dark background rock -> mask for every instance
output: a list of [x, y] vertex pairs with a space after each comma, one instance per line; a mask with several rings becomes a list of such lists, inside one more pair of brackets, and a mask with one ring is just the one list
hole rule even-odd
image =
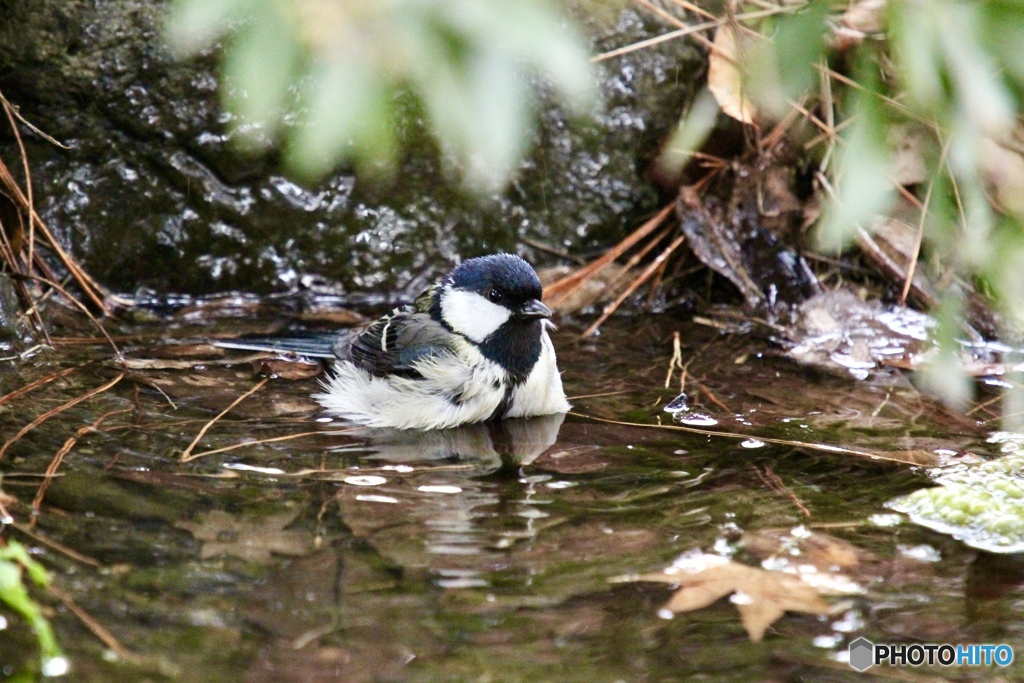
[[[523, 237], [584, 254], [618, 239], [659, 203], [658, 189], [643, 177], [648, 163], [694, 91], [705, 61], [687, 41], [671, 41], [600, 64], [604, 106], [589, 119], [570, 119], [556, 106], [543, 104], [536, 141], [515, 182], [501, 195], [483, 199], [468, 197], [446, 180], [429, 139], [413, 142], [393, 181], [370, 183], [341, 172], [310, 186], [285, 177], [274, 154], [246, 157], [231, 146], [218, 98], [215, 54], [182, 62], [173, 60], [159, 38], [165, 3], [154, 1], [0, 0], [0, 87], [26, 118], [71, 148], [61, 149], [24, 130], [39, 212], [97, 279], [116, 291], [151, 290], [196, 294], [233, 290], [272, 293], [314, 285], [346, 296], [409, 297], [456, 259], [497, 250], [519, 251], [541, 263], [552, 259], [523, 245]], [[628, 6], [600, 2], [572, 6], [600, 53], [669, 30]], [[0, 153], [13, 169], [18, 151], [7, 132], [0, 140]], [[418, 129], [414, 106], [409, 106], [411, 128]]]

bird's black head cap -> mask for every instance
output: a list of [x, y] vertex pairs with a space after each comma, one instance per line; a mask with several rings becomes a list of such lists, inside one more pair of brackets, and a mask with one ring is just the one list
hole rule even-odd
[[466, 260], [458, 266], [445, 278], [452, 288], [476, 292], [511, 308], [521, 305], [532, 300], [539, 300], [542, 295], [542, 285], [534, 269], [520, 257], [509, 254], [502, 253]]

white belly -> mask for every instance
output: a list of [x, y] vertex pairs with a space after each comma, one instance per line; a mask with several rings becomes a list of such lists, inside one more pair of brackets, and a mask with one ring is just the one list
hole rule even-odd
[[[375, 377], [348, 361], [337, 361], [333, 375], [323, 382], [324, 391], [313, 396], [330, 414], [368, 427], [406, 429], [441, 429], [487, 420], [503, 402], [509, 377], [499, 365], [486, 359], [475, 348], [469, 348], [457, 357], [448, 356], [441, 362], [434, 358], [415, 365], [422, 378]], [[538, 362], [523, 384], [513, 388], [511, 404], [504, 417], [527, 417], [567, 412], [570, 408], [564, 393], [552, 343], [546, 331], [542, 334], [542, 350]]]
[[511, 406], [505, 417], [527, 417], [568, 412], [571, 407], [566, 399], [557, 365], [554, 348], [546, 329], [541, 336], [542, 346], [539, 360], [525, 382], [514, 389]]
[[405, 429], [441, 429], [467, 423], [483, 421], [490, 417], [503, 399], [506, 374], [500, 367], [474, 352], [475, 358], [446, 358], [444, 363], [429, 361], [416, 365], [423, 378], [375, 377], [348, 361], [340, 361], [335, 364], [335, 374], [324, 382], [324, 392], [313, 396], [331, 414], [366, 426]]

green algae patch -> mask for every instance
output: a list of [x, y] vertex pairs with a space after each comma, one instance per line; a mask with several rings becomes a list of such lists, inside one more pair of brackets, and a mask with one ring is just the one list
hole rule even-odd
[[990, 443], [997, 443], [1006, 456], [980, 464], [960, 465], [931, 472], [941, 486], [917, 491], [889, 502], [888, 507], [908, 515], [915, 523], [952, 536], [972, 547], [996, 553], [1011, 553], [1024, 552], [1024, 435], [1001, 431], [990, 438]]

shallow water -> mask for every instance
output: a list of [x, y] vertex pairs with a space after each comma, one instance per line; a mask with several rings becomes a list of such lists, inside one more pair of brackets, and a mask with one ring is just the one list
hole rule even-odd
[[[180, 457], [211, 419], [260, 382], [267, 369], [283, 376], [309, 375], [301, 368], [243, 359], [196, 343], [225, 331], [274, 329], [275, 320], [202, 324], [183, 313], [166, 324], [121, 330], [124, 355], [136, 360], [128, 372], [111, 361], [110, 347], [65, 339], [25, 361], [4, 361], [0, 396], [67, 367], [78, 369], [0, 406], [0, 429], [7, 440], [44, 412], [126, 373], [114, 387], [63, 411], [13, 443], [0, 462], [3, 490], [19, 501], [9, 507], [20, 527], [4, 534], [30, 545], [54, 575], [56, 586], [129, 651], [117, 658], [64, 603], [39, 592], [73, 667], [69, 680], [302, 681], [515, 681], [854, 680], [862, 677], [843, 661], [849, 642], [862, 635], [875, 642], [1007, 643], [1024, 653], [1024, 562], [1015, 556], [991, 556], [911, 524], [885, 508], [885, 502], [929, 483], [922, 468], [944, 458], [994, 455], [984, 414], [956, 417], [922, 396], [900, 374], [861, 382], [800, 367], [750, 340], [663, 316], [614, 320], [596, 338], [578, 338], [585, 325], [564, 322], [555, 339], [574, 411], [563, 419], [520, 421], [430, 434], [356, 433], [326, 421], [308, 398], [317, 380], [272, 378], [208, 428], [184, 463]], [[812, 531], [860, 592], [827, 599], [835, 614], [786, 613], [769, 627], [763, 642], [751, 642], [729, 598], [665, 619], [658, 614], [673, 590], [663, 583], [611, 582], [618, 576], [659, 572], [688, 550], [721, 555], [750, 566], [814, 565], [813, 549], [791, 550]], [[689, 406], [735, 438], [651, 427], [678, 424], [662, 408], [679, 394], [679, 373], [665, 389], [674, 331], [680, 332]], [[38, 665], [31, 633], [13, 618], [3, 637], [0, 676], [34, 678]], [[1020, 669], [923, 667], [894, 673], [963, 679], [1015, 678]], [[27, 529], [48, 465], [76, 433], [77, 437], [43, 492], [35, 529]], [[879, 454], [904, 463], [815, 448], [817, 444]]]

